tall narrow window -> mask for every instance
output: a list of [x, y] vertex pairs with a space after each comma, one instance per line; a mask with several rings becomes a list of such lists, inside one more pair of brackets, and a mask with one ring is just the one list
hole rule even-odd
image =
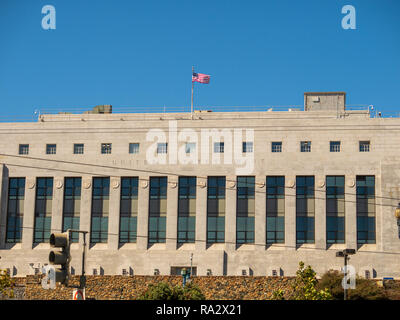
[[93, 180], [92, 201], [91, 220], [91, 243], [106, 243], [108, 240], [108, 227], [109, 205], [109, 195], [110, 177], [94, 177]]
[[207, 243], [211, 244], [214, 243], [223, 243], [225, 240], [225, 190], [226, 178], [223, 176], [216, 177], [208, 177], [208, 181], [207, 186], [208, 186], [207, 195]]
[[251, 176], [243, 176], [241, 177], [237, 177], [237, 212], [236, 235], [236, 240], [237, 244], [254, 243], [254, 227], [255, 205], [255, 177]]
[[52, 204], [53, 186], [53, 178], [37, 178], [36, 188], [35, 211], [34, 234], [34, 243], [50, 242], [49, 241], [51, 225]]
[[314, 176], [297, 176], [296, 179], [296, 241], [298, 244], [309, 243], [314, 243], [315, 239], [314, 237], [315, 223], [315, 210], [314, 187]]
[[195, 233], [196, 211], [196, 177], [179, 177], [178, 204], [178, 243], [191, 243], [195, 242]]
[[356, 176], [356, 191], [357, 203], [356, 207], [357, 213], [357, 241], [359, 244], [372, 243], [376, 242], [375, 228], [376, 230], [375, 221], [375, 176]]
[[344, 176], [326, 176], [326, 228], [327, 244], [340, 243], [345, 243], [345, 196], [344, 194], [345, 180]]
[[10, 178], [9, 181], [8, 197], [7, 220], [6, 243], [16, 243], [21, 242], [23, 221], [24, 207], [25, 182], [25, 178]]
[[285, 203], [285, 176], [269, 176], [266, 180], [267, 191], [266, 198], [266, 240], [267, 244], [276, 243], [284, 243], [284, 225]]
[[166, 239], [166, 224], [167, 202], [167, 177], [150, 177], [150, 186], [149, 209], [149, 219], [148, 236], [148, 240], [149, 244], [160, 243], [165, 243]]
[[120, 215], [120, 222], [119, 243], [127, 243], [136, 242], [137, 238], [137, 225], [138, 203], [138, 177], [125, 177], [121, 179], [121, 185], [122, 187], [121, 192]]
[[[63, 232], [69, 229], [79, 230], [80, 224], [80, 217], [81, 195], [81, 177], [69, 177], [65, 179], [63, 210]], [[79, 233], [72, 233], [71, 238], [72, 242], [78, 242], [79, 238]]]

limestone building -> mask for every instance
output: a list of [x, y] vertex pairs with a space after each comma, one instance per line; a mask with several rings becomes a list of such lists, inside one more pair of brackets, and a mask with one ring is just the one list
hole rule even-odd
[[[36, 122], [0, 123], [0, 186], [1, 204], [0, 227], [0, 268], [7, 268], [12, 275], [34, 274], [48, 261], [50, 233], [73, 229], [88, 230], [87, 274], [179, 274], [182, 267], [192, 267], [196, 275], [295, 275], [300, 260], [310, 264], [319, 275], [330, 269], [339, 269], [343, 261], [335, 256], [338, 250], [351, 247], [357, 250], [349, 262], [361, 276], [381, 278], [389, 276], [400, 277], [400, 241], [394, 212], [400, 198], [399, 135], [400, 119], [373, 117], [370, 108], [357, 109], [346, 107], [345, 92], [318, 92], [304, 94], [304, 108], [290, 108], [285, 111], [266, 108], [262, 111], [173, 113], [112, 113], [112, 106], [101, 106], [81, 114], [41, 114]], [[74, 235], [72, 239], [72, 273], [81, 273], [81, 239]]]

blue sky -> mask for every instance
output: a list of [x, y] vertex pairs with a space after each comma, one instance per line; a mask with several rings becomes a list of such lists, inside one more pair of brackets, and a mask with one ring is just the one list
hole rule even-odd
[[[177, 107], [190, 106], [191, 70], [193, 64], [197, 72], [211, 74], [211, 84], [195, 84], [195, 106], [223, 106], [302, 105], [304, 91], [347, 91], [347, 104], [373, 104], [382, 112], [400, 112], [399, 94], [400, 90], [400, 1], [396, 0], [297, 0], [149, 0], [143, 1], [129, 0], [79, 0], [0, 0], [0, 118], [15, 115], [32, 115], [34, 110], [47, 107], [57, 107], [64, 109], [71, 107], [92, 107], [99, 104], [139, 107], [156, 106]], [[357, 30], [345, 30], [341, 27], [342, 7], [349, 4], [356, 8]], [[41, 25], [43, 5], [52, 4], [56, 10], [56, 30], [43, 30]]]

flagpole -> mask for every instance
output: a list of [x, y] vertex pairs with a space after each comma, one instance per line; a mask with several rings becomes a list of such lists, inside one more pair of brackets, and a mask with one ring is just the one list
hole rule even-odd
[[[193, 119], [193, 98], [194, 86], [194, 82], [192, 78], [192, 83], [191, 96], [191, 119]], [[192, 77], [193, 77], [194, 70], [194, 66], [192, 66]]]

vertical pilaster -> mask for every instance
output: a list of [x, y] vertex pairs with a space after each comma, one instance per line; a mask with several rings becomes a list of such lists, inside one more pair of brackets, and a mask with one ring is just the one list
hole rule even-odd
[[236, 250], [236, 192], [237, 188], [236, 181], [236, 176], [226, 176], [226, 198], [225, 229], [225, 233], [226, 251], [232, 251]]
[[138, 203], [138, 209], [137, 232], [137, 250], [147, 250], [148, 246], [148, 223], [149, 211], [148, 213], [149, 207], [149, 194], [150, 184], [148, 176], [139, 176]]
[[356, 200], [356, 177], [353, 175], [346, 175], [345, 180], [345, 239], [346, 247], [352, 249], [357, 249], [357, 223]]
[[3, 248], [5, 245], [6, 234], [7, 212], [7, 207], [8, 187], [8, 176], [6, 173], [6, 168], [4, 164], [0, 164], [0, 248]]
[[117, 250], [119, 245], [119, 234], [120, 212], [121, 182], [121, 177], [110, 177], [110, 188], [109, 211], [109, 223], [108, 250]]
[[197, 178], [196, 197], [196, 251], [201, 250], [206, 250], [207, 230], [207, 179], [201, 178]]
[[169, 250], [176, 250], [177, 246], [177, 233], [178, 211], [178, 177], [174, 176], [168, 176], [167, 202], [167, 208], [166, 231], [166, 248]]
[[52, 234], [53, 232], [57, 233], [62, 232], [63, 216], [63, 206], [64, 184], [64, 178], [62, 177], [55, 177], [54, 180], [52, 208], [51, 226], [51, 230]]
[[321, 249], [327, 249], [326, 240], [326, 190], [325, 179], [323, 175], [315, 177], [316, 185], [315, 191], [316, 189], [315, 196], [315, 242], [316, 248]]
[[255, 196], [255, 250], [265, 250], [266, 246], [266, 187], [265, 183], [266, 179], [264, 175], [264, 177], [256, 177]]
[[22, 249], [32, 249], [33, 243], [34, 226], [34, 222], [35, 216], [34, 217], [35, 206], [36, 184], [36, 177], [27, 177], [26, 180], [25, 189], [24, 212], [23, 222], [22, 245]]
[[[81, 200], [80, 223], [80, 230], [90, 232], [91, 230], [91, 212], [92, 190], [92, 177], [90, 176], [83, 176], [82, 179]], [[90, 239], [90, 236], [91, 235], [87, 236], [87, 240], [89, 243]]]
[[285, 245], [287, 250], [296, 250], [296, 184], [295, 186], [296, 176], [286, 176], [285, 179], [286, 183], [285, 194]]

